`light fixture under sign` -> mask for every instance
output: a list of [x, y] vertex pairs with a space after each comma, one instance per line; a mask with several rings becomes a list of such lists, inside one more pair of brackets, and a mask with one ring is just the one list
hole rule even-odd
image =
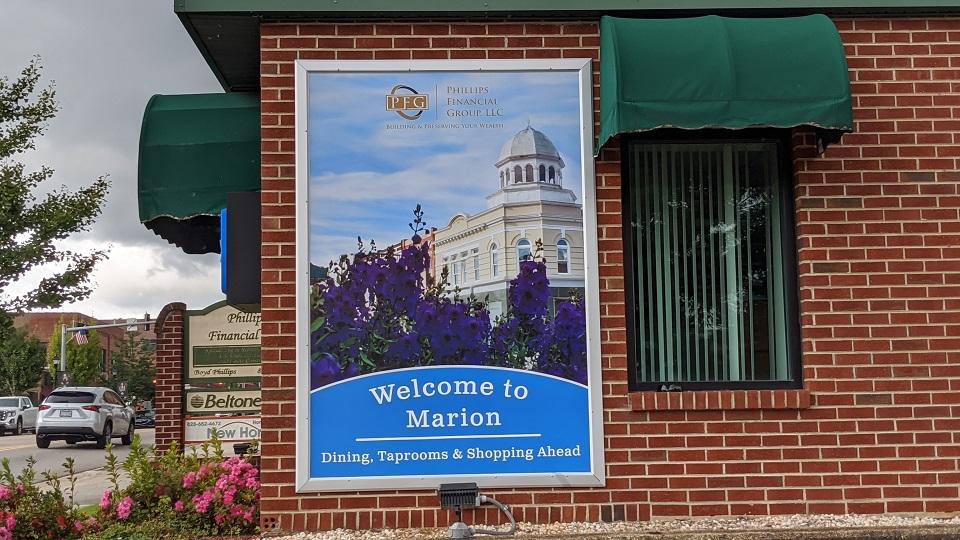
[[[449, 538], [455, 539], [472, 538], [479, 534], [502, 536], [513, 535], [517, 529], [516, 521], [508, 508], [491, 497], [479, 494], [477, 483], [450, 483], [440, 485], [438, 492], [441, 508], [454, 510], [457, 516], [457, 521], [449, 527]], [[510, 528], [506, 530], [486, 529], [475, 529], [466, 525], [462, 520], [462, 509], [476, 508], [485, 503], [489, 503], [499, 508], [510, 520]]]

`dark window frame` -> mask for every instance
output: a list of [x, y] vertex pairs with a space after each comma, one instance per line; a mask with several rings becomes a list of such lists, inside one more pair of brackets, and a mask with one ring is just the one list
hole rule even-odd
[[[692, 131], [665, 129], [647, 133], [628, 135], [621, 138], [621, 163], [624, 246], [624, 263], [628, 373], [628, 390], [634, 391], [761, 390], [801, 389], [803, 385], [802, 370], [802, 349], [796, 231], [795, 184], [791, 152], [790, 131], [783, 129], [752, 129], [735, 131], [706, 129]], [[637, 298], [635, 289], [636, 271], [634, 260], [634, 247], [637, 241], [635, 228], [636, 212], [634, 205], [633, 173], [630, 169], [628, 156], [632, 146], [647, 144], [731, 144], [756, 142], [775, 143], [777, 147], [778, 174], [781, 185], [780, 196], [782, 230], [794, 232], [781, 237], [783, 276], [785, 285], [784, 306], [787, 320], [789, 380], [692, 382], [686, 381], [663, 381], [655, 382], [637, 381]]]

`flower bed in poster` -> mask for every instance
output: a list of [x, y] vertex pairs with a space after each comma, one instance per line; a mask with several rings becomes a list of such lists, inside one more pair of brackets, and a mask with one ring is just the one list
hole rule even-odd
[[437, 365], [478, 365], [532, 370], [587, 384], [585, 312], [581, 298], [558, 302], [553, 316], [549, 314], [550, 287], [544, 259], [521, 261], [519, 274], [509, 282], [509, 308], [493, 321], [482, 299], [461, 296], [456, 289], [451, 290], [445, 274], [433, 278], [426, 270], [431, 267], [429, 244], [421, 238], [422, 213], [418, 205], [410, 244], [398, 249], [393, 247], [381, 251], [360, 249], [354, 255], [342, 257], [325, 280], [313, 286], [311, 292], [311, 389], [362, 374], [401, 368]]

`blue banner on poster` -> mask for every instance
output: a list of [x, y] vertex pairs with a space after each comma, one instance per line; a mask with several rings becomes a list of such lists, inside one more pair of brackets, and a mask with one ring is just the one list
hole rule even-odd
[[351, 379], [315, 390], [311, 395], [311, 420], [310, 469], [312, 478], [539, 473], [589, 473], [591, 469], [587, 388], [581, 384], [548, 375], [513, 369], [461, 366], [440, 366], [389, 371]]

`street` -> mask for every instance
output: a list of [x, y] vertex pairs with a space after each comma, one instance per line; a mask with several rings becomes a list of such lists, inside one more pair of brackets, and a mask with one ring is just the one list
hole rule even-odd
[[[86, 442], [69, 445], [62, 441], [53, 441], [48, 449], [37, 449], [33, 433], [18, 436], [7, 435], [0, 437], [0, 459], [8, 459], [12, 471], [16, 474], [26, 465], [26, 461], [31, 455], [38, 460], [35, 466], [38, 478], [43, 470], [48, 470], [60, 476], [64, 474], [63, 463], [67, 457], [73, 457], [78, 478], [75, 502], [80, 505], [97, 504], [103, 491], [109, 488], [109, 482], [104, 470], [105, 450], [96, 449], [94, 442]], [[137, 429], [142, 445], [147, 446], [154, 443], [154, 429]], [[119, 445], [119, 439], [114, 439], [114, 452], [120, 463], [129, 454], [129, 447]]]

